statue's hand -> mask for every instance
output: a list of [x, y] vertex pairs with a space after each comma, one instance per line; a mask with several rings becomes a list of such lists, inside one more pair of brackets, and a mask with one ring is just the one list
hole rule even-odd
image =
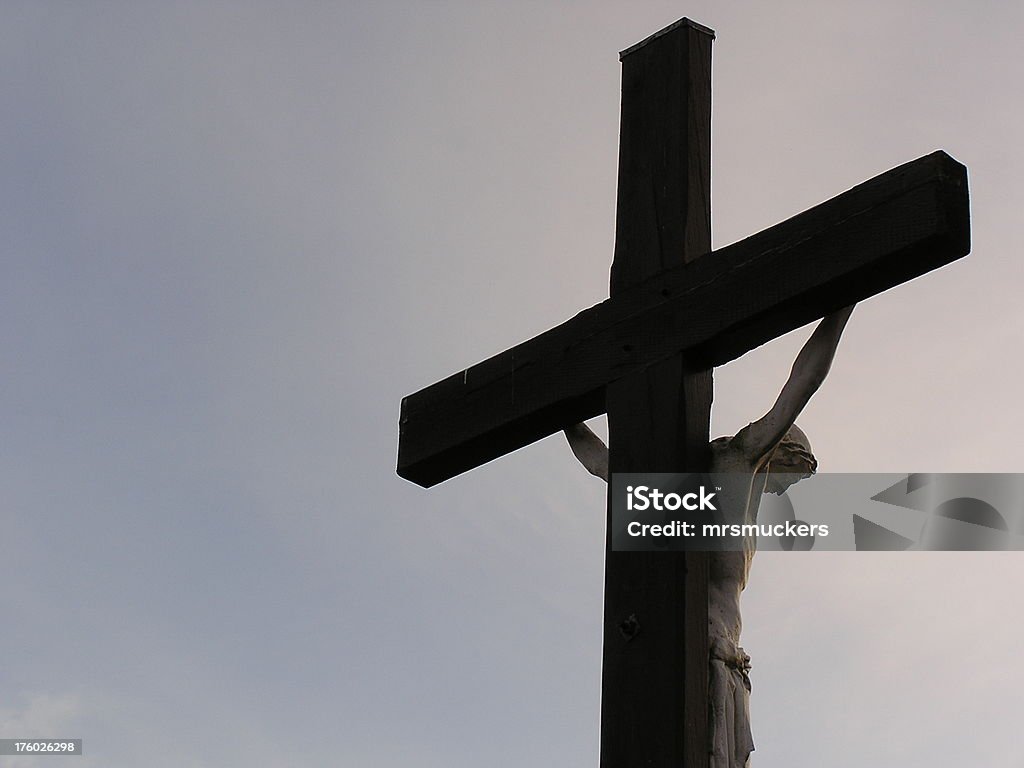
[[579, 423], [564, 430], [566, 437], [573, 452], [576, 457], [590, 473], [608, 482], [608, 449], [604, 442], [583, 423]]

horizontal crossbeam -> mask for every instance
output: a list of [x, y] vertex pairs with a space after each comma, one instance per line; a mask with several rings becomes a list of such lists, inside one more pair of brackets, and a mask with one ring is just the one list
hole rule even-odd
[[879, 293], [966, 255], [970, 247], [969, 207], [966, 168], [941, 150], [882, 174], [830, 200], [748, 238], [676, 268], [586, 310], [557, 327], [403, 399], [397, 474], [426, 488], [531, 443], [566, 426], [604, 412], [604, 388], [612, 382], [682, 351], [697, 369], [727, 362], [770, 340], [837, 309]]

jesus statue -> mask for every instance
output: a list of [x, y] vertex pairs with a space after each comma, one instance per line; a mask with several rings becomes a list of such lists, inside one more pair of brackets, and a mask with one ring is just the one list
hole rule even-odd
[[[769, 413], [730, 436], [710, 441], [710, 474], [745, 475], [743, 483], [725, 483], [719, 496], [724, 510], [737, 510], [744, 518], [735, 522], [756, 523], [761, 496], [765, 493], [781, 494], [794, 483], [815, 473], [817, 464], [806, 435], [795, 424], [796, 419], [826, 378], [843, 330], [852, 312], [852, 305], [823, 318], [794, 361], [789, 378]], [[740, 551], [718, 551], [710, 553], [709, 584], [709, 684], [710, 768], [748, 768], [753, 745], [749, 720], [750, 658], [739, 645], [741, 627], [740, 596], [747, 583], [757, 540], [746, 538]], [[585, 424], [578, 424], [564, 431], [574, 455], [591, 474], [608, 481], [608, 448]]]

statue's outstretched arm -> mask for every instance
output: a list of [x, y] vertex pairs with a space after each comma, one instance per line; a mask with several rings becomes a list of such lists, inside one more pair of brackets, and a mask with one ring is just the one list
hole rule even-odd
[[565, 434], [574, 455], [590, 473], [608, 482], [608, 448], [600, 438], [582, 422], [564, 430]]
[[749, 455], [756, 457], [758, 462], [770, 454], [792, 426], [805, 406], [824, 381], [829, 370], [842, 333], [853, 310], [852, 305], [827, 316], [821, 321], [796, 358], [788, 380], [771, 410], [759, 420], [747, 426], [737, 437], [742, 438]]

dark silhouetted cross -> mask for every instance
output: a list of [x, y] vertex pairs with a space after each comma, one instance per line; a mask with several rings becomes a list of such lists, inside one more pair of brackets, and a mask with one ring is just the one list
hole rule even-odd
[[[610, 472], [688, 472], [706, 469], [713, 368], [788, 331], [964, 256], [970, 249], [967, 169], [941, 150], [888, 171], [786, 221], [732, 245], [712, 252], [710, 213], [711, 30], [685, 18], [623, 52], [616, 237], [609, 298], [548, 331], [405, 398], [401, 408], [398, 474], [426, 488], [605, 411], [609, 416]], [[610, 768], [700, 768], [707, 765], [707, 556], [697, 552], [613, 552], [608, 542], [606, 560], [600, 765]], [[771, 195], [771, 179], [756, 181]]]

